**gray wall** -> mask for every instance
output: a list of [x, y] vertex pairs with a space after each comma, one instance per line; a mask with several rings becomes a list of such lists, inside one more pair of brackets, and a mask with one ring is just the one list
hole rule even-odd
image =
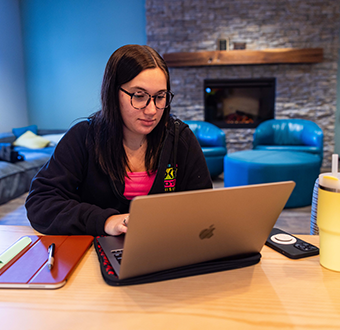
[[[324, 130], [324, 167], [329, 166], [334, 148], [334, 138], [337, 92], [337, 78], [340, 20], [340, 2], [331, 0], [315, 0], [311, 1], [299, 0], [237, 0], [212, 1], [200, 0], [175, 0], [166, 4], [161, 0], [146, 0], [147, 26], [147, 43], [162, 53], [189, 51], [215, 50], [218, 39], [222, 37], [229, 38], [231, 42], [247, 42], [247, 49], [286, 48], [321, 48], [325, 51], [323, 63], [313, 64], [251, 65], [180, 68], [171, 68], [172, 88], [175, 94], [172, 109], [181, 119], [195, 119], [204, 120], [203, 83], [204, 78], [251, 78], [276, 77], [277, 82], [275, 118], [301, 118], [315, 121]], [[228, 152], [252, 148], [253, 129], [226, 129]]]
[[339, 54], [338, 59], [339, 57], [338, 65], [337, 84], [337, 108], [335, 124], [335, 148], [334, 152], [340, 155], [340, 47], [339, 49]]

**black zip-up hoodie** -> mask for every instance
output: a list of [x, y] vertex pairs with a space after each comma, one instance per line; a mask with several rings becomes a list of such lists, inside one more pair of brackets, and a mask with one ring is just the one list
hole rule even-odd
[[[89, 135], [89, 121], [83, 121], [70, 128], [59, 143], [50, 159], [41, 169], [32, 180], [30, 191], [25, 204], [28, 218], [33, 228], [42, 233], [57, 235], [86, 234], [94, 236], [105, 235], [104, 226], [106, 219], [113, 215], [128, 212], [130, 203], [123, 195], [125, 187], [122, 183], [117, 181], [113, 182], [100, 168], [95, 159], [94, 151], [91, 145], [86, 144], [86, 140], [93, 141], [93, 137]], [[149, 194], [154, 194], [212, 188], [211, 178], [200, 146], [196, 138], [188, 126], [178, 119], [170, 117], [167, 132], [161, 153], [156, 176]], [[175, 125], [178, 125], [177, 156], [174, 155]], [[174, 158], [176, 159], [177, 171], [177, 178], [174, 177]], [[169, 205], [170, 212], [177, 205]]]

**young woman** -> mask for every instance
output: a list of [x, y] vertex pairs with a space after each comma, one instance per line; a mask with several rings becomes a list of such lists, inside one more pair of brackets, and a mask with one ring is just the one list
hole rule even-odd
[[208, 170], [200, 145], [187, 125], [170, 115], [170, 105], [173, 95], [170, 90], [169, 72], [165, 62], [156, 51], [147, 46], [133, 45], [126, 45], [115, 51], [108, 61], [103, 78], [101, 94], [102, 109], [85, 121], [81, 121], [69, 129], [57, 146], [51, 158], [32, 180], [31, 188], [25, 204], [28, 217], [33, 228], [42, 233], [60, 235], [65, 234], [118, 235], [127, 231], [128, 214], [130, 201], [135, 197], [141, 195], [210, 188], [212, 184]]

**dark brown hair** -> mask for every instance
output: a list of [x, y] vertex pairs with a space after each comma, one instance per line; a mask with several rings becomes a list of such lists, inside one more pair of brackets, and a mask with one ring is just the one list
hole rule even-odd
[[[106, 66], [102, 83], [101, 96], [102, 109], [96, 113], [91, 118], [91, 127], [94, 133], [94, 147], [97, 160], [104, 173], [108, 174], [113, 181], [117, 180], [124, 182], [128, 165], [128, 161], [123, 144], [123, 122], [120, 110], [118, 94], [121, 86], [135, 78], [138, 74], [147, 69], [159, 68], [164, 72], [167, 82], [167, 89], [170, 90], [170, 81], [168, 68], [164, 60], [155, 50], [148, 46], [134, 45], [125, 45], [114, 52], [111, 56]], [[153, 131], [147, 135], [147, 148], [145, 158], [145, 165], [148, 172], [156, 170], [161, 148], [164, 138], [167, 123], [170, 111], [170, 106], [164, 110], [163, 115], [160, 121]]]

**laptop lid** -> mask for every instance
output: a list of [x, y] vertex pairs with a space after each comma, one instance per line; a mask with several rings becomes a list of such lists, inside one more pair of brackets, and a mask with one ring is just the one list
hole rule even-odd
[[[132, 277], [229, 256], [260, 252], [275, 223], [286, 203], [295, 185], [293, 181], [282, 182], [226, 188], [201, 190], [142, 196], [137, 197], [131, 202], [128, 232], [125, 236], [114, 237], [110, 236], [99, 238], [100, 243], [112, 266], [120, 279]], [[120, 266], [113, 256], [115, 249], [122, 248], [124, 244], [124, 251]]]

